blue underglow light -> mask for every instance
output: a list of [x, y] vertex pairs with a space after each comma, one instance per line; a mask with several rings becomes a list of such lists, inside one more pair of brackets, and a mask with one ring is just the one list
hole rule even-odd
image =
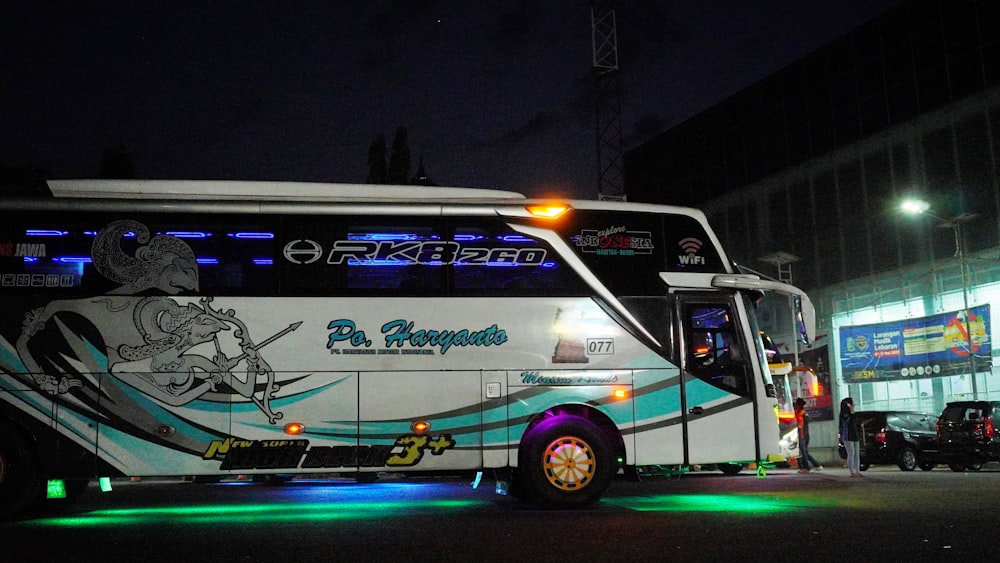
[[252, 262], [256, 265], [273, 265], [273, 259], [269, 258], [254, 258]]
[[197, 258], [196, 261], [198, 264], [211, 265], [216, 265], [220, 262], [215, 258]]
[[498, 239], [507, 242], [536, 242], [534, 239], [528, 238], [521, 235], [503, 235], [498, 237]]
[[457, 234], [453, 237], [455, 241], [475, 241], [484, 239], [485, 237], [480, 235], [468, 234]]
[[35, 263], [39, 261], [40, 260], [36, 257], [23, 257], [23, 262], [26, 263]]

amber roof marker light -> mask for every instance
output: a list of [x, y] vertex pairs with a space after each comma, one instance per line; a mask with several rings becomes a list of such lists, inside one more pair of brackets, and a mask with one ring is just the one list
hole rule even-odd
[[536, 217], [553, 219], [562, 215], [572, 208], [569, 205], [561, 203], [544, 203], [542, 204], [531, 204], [526, 206], [525, 208], [531, 215]]

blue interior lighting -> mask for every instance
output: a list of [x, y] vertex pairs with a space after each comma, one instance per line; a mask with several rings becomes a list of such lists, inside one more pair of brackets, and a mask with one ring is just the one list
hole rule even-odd
[[237, 232], [235, 233], [228, 233], [227, 236], [238, 239], [274, 239], [274, 233], [266, 232]]
[[387, 266], [391, 267], [408, 266], [417, 265], [411, 262], [395, 260], [373, 260], [359, 261], [355, 259], [349, 259], [347, 262], [349, 266], [378, 266], [383, 267]]
[[348, 240], [359, 240], [382, 241], [405, 240], [422, 240], [419, 235], [412, 233], [364, 233], [360, 234], [348, 234]]
[[207, 232], [185, 231], [168, 231], [164, 233], [178, 238], [207, 238], [212, 236], [212, 234]]
[[91, 263], [92, 261], [91, 257], [79, 256], [61, 256], [59, 257], [53, 257], [53, 261], [64, 263], [82, 264]]
[[[97, 236], [98, 231], [90, 230], [86, 230], [82, 232], [86, 236]], [[135, 233], [130, 231], [123, 234], [122, 236], [126, 238], [133, 238], [137, 235]]]
[[56, 230], [46, 229], [27, 229], [25, 233], [28, 236], [44, 236], [55, 237], [68, 235], [70, 233], [67, 231]]

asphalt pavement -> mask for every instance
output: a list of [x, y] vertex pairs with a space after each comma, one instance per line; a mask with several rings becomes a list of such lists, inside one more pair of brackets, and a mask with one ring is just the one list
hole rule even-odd
[[945, 468], [907, 473], [892, 467], [873, 467], [861, 478], [851, 478], [842, 467], [804, 475], [793, 469], [770, 470], [763, 479], [748, 471], [729, 478], [716, 471], [691, 472], [680, 477], [648, 477], [639, 482], [617, 480], [600, 504], [579, 510], [541, 510], [498, 495], [488, 474], [474, 490], [472, 476], [421, 480], [390, 475], [373, 484], [358, 484], [348, 479], [297, 480], [278, 487], [243, 481], [215, 484], [197, 484], [174, 479], [113, 481], [113, 492], [101, 493], [94, 485], [79, 501], [57, 515], [0, 524], [2, 561], [296, 561], [667, 561], [991, 561], [1000, 549], [1000, 539], [995, 532], [1000, 502], [1000, 468], [991, 465], [978, 472], [954, 473]]

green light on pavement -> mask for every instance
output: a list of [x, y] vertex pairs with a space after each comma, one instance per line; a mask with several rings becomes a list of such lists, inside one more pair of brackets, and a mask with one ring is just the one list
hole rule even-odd
[[276, 523], [312, 522], [321, 521], [378, 519], [409, 514], [432, 514], [436, 512], [466, 509], [487, 503], [476, 500], [401, 500], [397, 501], [372, 501], [348, 502], [230, 505], [180, 506], [98, 510], [80, 516], [47, 518], [33, 521], [31, 525], [67, 527], [90, 527], [146, 525], [209, 525], [217, 527], [255, 525], [270, 526]]
[[771, 495], [765, 496], [718, 494], [707, 494], [703, 495], [660, 495], [606, 499], [602, 502], [637, 511], [662, 512], [719, 512], [744, 513], [748, 515], [777, 514], [805, 509], [813, 505], [805, 503], [801, 499], [783, 498]]

